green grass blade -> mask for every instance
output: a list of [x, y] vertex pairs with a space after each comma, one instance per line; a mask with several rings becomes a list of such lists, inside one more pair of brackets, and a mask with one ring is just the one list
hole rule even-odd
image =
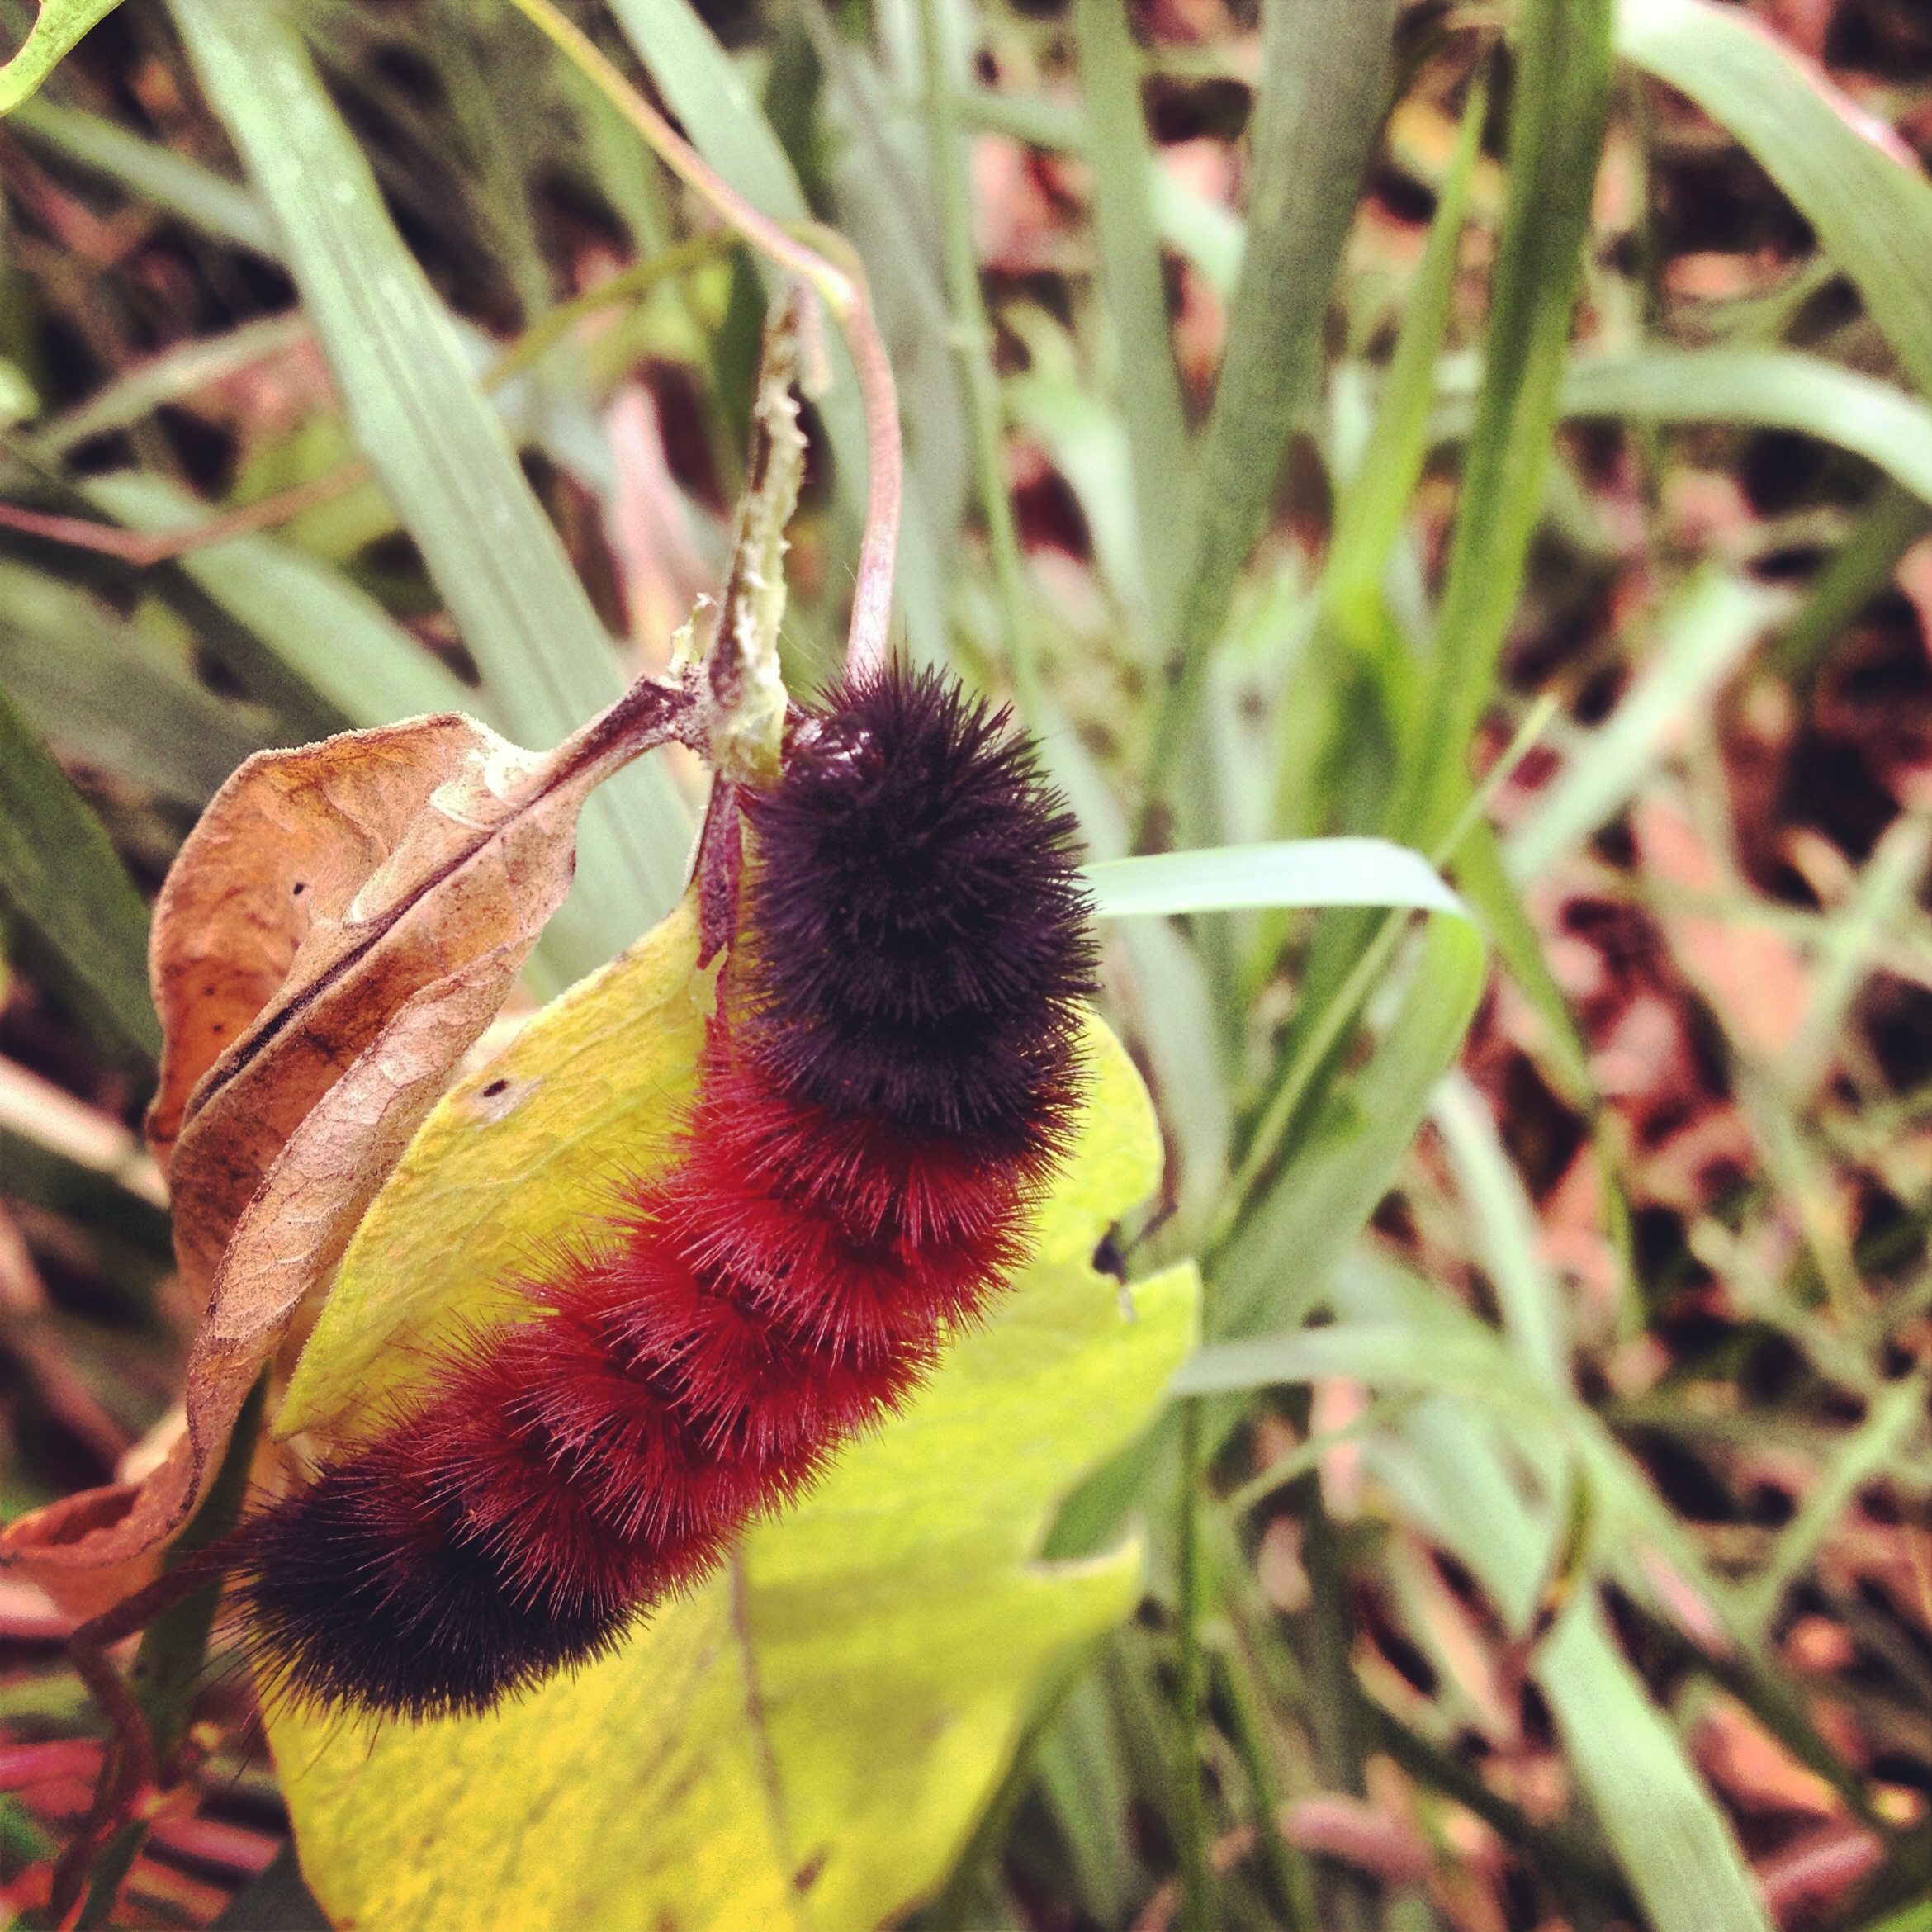
[[1791, 607], [1788, 594], [1711, 566], [1689, 582], [1662, 618], [1657, 654], [1611, 716], [1546, 790], [1533, 816], [1513, 835], [1503, 850], [1509, 878], [1520, 884], [1541, 875], [1616, 815], [1635, 794], [1679, 732], [1703, 710], [1757, 640]]
[[1224, 847], [1101, 861], [1084, 873], [1100, 917], [1273, 907], [1352, 906], [1410, 907], [1439, 912], [1461, 912], [1461, 903], [1421, 854], [1379, 838], [1335, 838]]
[[1510, 1357], [1497, 1340], [1473, 1333], [1450, 1336], [1420, 1331], [1402, 1324], [1347, 1321], [1315, 1328], [1298, 1328], [1205, 1347], [1186, 1358], [1168, 1387], [1171, 1397], [1203, 1395], [1298, 1384], [1340, 1376], [1377, 1386], [1430, 1390], [1503, 1411], [1546, 1428], [1561, 1411], [1548, 1390]]
[[118, 4], [118, 0], [40, 0], [38, 16], [26, 40], [0, 69], [0, 116], [13, 111], [41, 86], [52, 69], [94, 25]]
[[[1597, 1509], [1597, 1546], [1614, 1556], [1647, 1543], [1722, 1613], [1693, 1542], [1628, 1456], [1584, 1404], [1566, 1394], [1560, 1399], [1560, 1430], [1456, 1397], [1429, 1397], [1400, 1412], [1390, 1439], [1367, 1442], [1364, 1451], [1405, 1503], [1477, 1577], [1513, 1630], [1523, 1631], [1544, 1590], [1560, 1529], [1556, 1506], [1581, 1470]], [[1603, 1623], [1593, 1590], [1583, 1590], [1533, 1659], [1533, 1672], [1556, 1713], [1573, 1766], [1634, 1890], [1658, 1932], [1768, 1932], [1748, 1870], [1719, 1808], [1689, 1765], [1676, 1732], [1650, 1701]], [[1336, 1277], [1336, 1302], [1347, 1324], [1397, 1321], [1445, 1349], [1464, 1346], [1477, 1318], [1400, 1271], [1360, 1255]], [[1532, 1473], [1541, 1499], [1529, 1503], [1512, 1467]], [[1624, 1586], [1646, 1596], [1631, 1561]]]
[[1120, 373], [1121, 402], [1131, 451], [1134, 497], [1157, 640], [1163, 655], [1172, 648], [1191, 545], [1191, 457], [1171, 337], [1167, 286], [1149, 187], [1153, 156], [1141, 99], [1139, 64], [1126, 10], [1115, 0], [1076, 0], [1073, 17], [1087, 111], [1089, 158], [1094, 170], [1094, 215], [1103, 284], [1111, 318]]
[[1658, 422], [1723, 422], [1797, 431], [1866, 457], [1924, 500], [1932, 501], [1932, 410], [1889, 384], [1797, 351], [1719, 348], [1692, 350], [1650, 349], [1627, 356], [1584, 358], [1572, 362], [1563, 379], [1560, 409], [1565, 418], [1604, 418]]
[[1130, 617], [1125, 643], [1139, 657], [1151, 655], [1153, 632], [1134, 482], [1134, 464], [1128, 431], [1121, 415], [1077, 380], [1071, 368], [1057, 366], [1072, 357], [1050, 358], [1046, 332], [1021, 320], [1017, 329], [1034, 353], [1032, 367], [1002, 385], [1006, 410], [1011, 422], [1038, 439], [1076, 497], [1087, 528], [1096, 564], [1107, 586]]
[[21, 107], [10, 118], [9, 127], [50, 148], [67, 159], [106, 175], [130, 192], [176, 215], [211, 235], [273, 259], [281, 256], [281, 243], [272, 217], [249, 188], [97, 116], [47, 101], [36, 100]]
[[1538, 519], [1609, 96], [1612, 0], [1529, 0], [1519, 14], [1507, 198], [1492, 291], [1484, 381], [1462, 481], [1423, 739], [1398, 824], [1404, 836], [1427, 850], [1453, 818], [1467, 788], [1464, 762], [1470, 733], [1493, 686], [1496, 661], [1521, 589], [1529, 542]]
[[1588, 1050], [1544, 955], [1541, 940], [1506, 870], [1494, 831], [1486, 820], [1471, 830], [1458, 850], [1452, 869], [1457, 889], [1480, 916], [1504, 967], [1513, 976], [1545, 1022], [1546, 1034], [1535, 1051], [1569, 1104], [1586, 1114], [1594, 1114], [1598, 1103], [1594, 1079], [1588, 1066]]
[[1830, 649], [1869, 603], [1890, 586], [1900, 561], [1920, 537], [1932, 532], [1932, 505], [1895, 483], [1886, 482], [1873, 495], [1852, 534], [1812, 577], [1802, 608], [1777, 637], [1768, 655], [1773, 666], [1799, 684], [1807, 686]]
[[1616, 41], [1619, 53], [1687, 95], [1748, 149], [1811, 225], [1822, 248], [1858, 286], [1868, 310], [1916, 388], [1932, 394], [1932, 279], [1925, 267], [1932, 253], [1932, 184], [1904, 153], [1894, 135], [1837, 89], [1783, 41], [1746, 15], [1702, 0], [1621, 0]]
[[[1231, 297], [1238, 283], [1245, 244], [1245, 228], [1241, 218], [1219, 201], [1209, 200], [1182, 182], [1150, 153], [1147, 158], [1148, 201], [1160, 241], [1196, 268], [1224, 301]], [[962, 97], [962, 111], [969, 125], [1053, 151], [1086, 156], [1090, 151], [1087, 119], [1077, 106], [1041, 96], [1000, 92], [975, 88]]]
[[161, 1034], [149, 993], [146, 968], [148, 918], [144, 905], [95, 816], [7, 697], [0, 693], [0, 898], [54, 958], [61, 980], [73, 990], [86, 1019], [105, 1025], [117, 1046], [158, 1058]]
[[1852, 1008], [1892, 938], [1905, 930], [1915, 916], [1917, 896], [1932, 855], [1932, 820], [1910, 810], [1894, 821], [1879, 839], [1848, 902], [1833, 911], [1825, 922], [1821, 959], [1811, 979], [1801, 1022], [1777, 1069], [1778, 1083], [1793, 1102], [1810, 1101], [1824, 1078]]
[[[1690, 1766], [1674, 1730], [1654, 1705], [1606, 1629], [1592, 1589], [1581, 1590], [1533, 1660], [1533, 1672], [1553, 1710], [1579, 1782], [1656, 1932], [1769, 1932], [1749, 1872], [1719, 1808]], [[1567, 1485], [1560, 1436], [1544, 1420], [1505, 1407], [1495, 1396], [1514, 1377], [1556, 1408], [1558, 1426], [1587, 1456], [1588, 1480], [1602, 1511], [1613, 1519], [1624, 1507], [1619, 1485], [1634, 1481], [1666, 1522], [1674, 1523], [1582, 1404], [1538, 1382], [1485, 1335], [1498, 1360], [1495, 1385], [1476, 1398], [1436, 1394], [1404, 1409], [1385, 1438], [1364, 1442], [1371, 1466], [1401, 1500], [1404, 1511], [1471, 1570], [1512, 1630], [1524, 1630], [1546, 1586], [1557, 1536], [1556, 1501]], [[1409, 1343], [1406, 1357], [1390, 1344], [1392, 1366], [1410, 1369], [1428, 1352], [1451, 1361], [1475, 1349], [1475, 1317], [1399, 1271], [1361, 1255], [1336, 1276], [1335, 1295], [1342, 1332], [1387, 1324]], [[1604, 1541], [1628, 1541], [1639, 1525], [1633, 1520], [1601, 1528]], [[1532, 1473], [1541, 1497], [1531, 1503], [1512, 1468]]]
[[[268, 646], [282, 665], [342, 719], [358, 726], [380, 725], [430, 711], [488, 712], [488, 695], [467, 688], [341, 572], [274, 537], [253, 533], [183, 552], [177, 566]], [[79, 485], [90, 503], [130, 528], [158, 533], [208, 521], [208, 512], [195, 499], [161, 477], [128, 471], [93, 478]]]
[[1434, 915], [1399, 1012], [1326, 1124], [1284, 1165], [1228, 1242], [1212, 1272], [1206, 1328], [1219, 1340], [1294, 1325], [1321, 1300], [1335, 1267], [1357, 1239], [1387, 1188], [1396, 1164], [1419, 1126], [1436, 1083], [1456, 1057], [1485, 978], [1484, 947], [1474, 926], [1463, 916]]
[[1884, 1389], [1873, 1402], [1865, 1420], [1840, 1440], [1806, 1496], [1796, 1516], [1780, 1531], [1769, 1561], [1746, 1584], [1736, 1609], [1740, 1621], [1760, 1641], [1767, 1636], [1790, 1587], [1810, 1566], [1859, 1491], [1887, 1470], [1915, 1433], [1923, 1432], [1929, 1380], [1924, 1371]]
[[[1233, 1133], [1233, 1109], [1222, 1063], [1223, 1046], [1210, 985], [1199, 954], [1178, 928], [1163, 917], [1128, 917], [1114, 929], [1126, 968], [1138, 1044], [1145, 1051], [1163, 1123], [1172, 1139], [1179, 1172], [1171, 1177], [1180, 1222], [1189, 1229], [1203, 1222], [1225, 1184]], [[1099, 864], [1116, 864], [1128, 837], [1118, 805], [1087, 751], [1063, 717], [1050, 710], [1043, 721], [1042, 741], [1049, 775], [1068, 794], [1091, 850], [1110, 855]]]
[[1488, 103], [1487, 86], [1478, 83], [1467, 105], [1421, 262], [1407, 297], [1397, 342], [1382, 384], [1376, 420], [1356, 473], [1339, 499], [1325, 564], [1324, 592], [1328, 607], [1346, 623], [1366, 604], [1380, 608], [1380, 583], [1428, 452], [1435, 367], [1447, 335], [1463, 225]]
[[1207, 655], [1220, 635], [1238, 576], [1263, 525], [1286, 446], [1319, 372], [1322, 325], [1371, 145], [1385, 107], [1395, 0], [1268, 0], [1262, 11], [1263, 70], [1253, 125], [1247, 249], [1229, 313], [1227, 343], [1200, 466], [1196, 559], [1181, 618], [1179, 675], [1154, 748], [1153, 779], [1157, 786], [1178, 748]]
[[1552, 1708], [1572, 1765], [1655, 1932], [1769, 1932], [1769, 1925], [1741, 1854], [1720, 1808], [1691, 1768], [1676, 1733], [1655, 1706], [1608, 1631], [1593, 1593], [1585, 1593], [1560, 1622], [1544, 1647], [1535, 1672]]
[[1475, 1248], [1494, 1288], [1503, 1324], [1517, 1357], [1544, 1388], [1558, 1392], [1570, 1387], [1567, 1311], [1561, 1294], [1539, 1251], [1539, 1233], [1535, 1212], [1518, 1173], [1504, 1150], [1489, 1104], [1466, 1076], [1452, 1069], [1435, 1091], [1430, 1114], [1451, 1162]]
[[[483, 671], [489, 706], [511, 736], [537, 748], [552, 744], [611, 701], [622, 687], [613, 648], [519, 467], [500, 420], [478, 391], [452, 329], [386, 210], [367, 163], [329, 97], [296, 35], [277, 10], [242, 0], [173, 0], [174, 15], [203, 84], [284, 234], [289, 263], [357, 434]], [[655, 921], [680, 892], [689, 836], [689, 820], [661, 764], [647, 760], [591, 799], [580, 823], [578, 883], [555, 922], [547, 949], [569, 972], [588, 970]]]
[[126, 374], [36, 432], [26, 444], [28, 453], [41, 462], [54, 462], [91, 438], [131, 426], [159, 405], [178, 400], [305, 343], [310, 334], [306, 320], [299, 315], [278, 314], [253, 320], [212, 337], [194, 339], [135, 364]]
[[168, 799], [199, 810], [242, 760], [274, 740], [268, 717], [259, 710], [222, 701], [196, 679], [179, 651], [170, 651], [140, 617], [125, 622], [84, 591], [21, 566], [0, 562], [0, 684], [36, 729], [50, 741]]
[[1238, 284], [1245, 250], [1246, 230], [1242, 220], [1220, 201], [1208, 199], [1185, 185], [1150, 154], [1148, 167], [1148, 198], [1154, 227], [1161, 242], [1196, 268], [1222, 301], [1230, 300]]
[[1039, 716], [1040, 694], [1020, 542], [1005, 454], [1002, 405], [993, 358], [994, 339], [978, 265], [974, 234], [968, 154], [959, 132], [954, 53], [949, 49], [940, 0], [918, 0], [919, 36], [925, 89], [924, 114], [951, 323], [950, 338], [959, 363], [1007, 669], [1022, 718]]

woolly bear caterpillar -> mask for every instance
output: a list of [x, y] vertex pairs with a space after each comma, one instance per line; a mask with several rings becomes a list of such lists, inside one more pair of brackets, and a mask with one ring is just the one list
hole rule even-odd
[[414, 1718], [487, 1710], [506, 1694], [611, 1649], [640, 1611], [708, 1570], [747, 1518], [798, 1495], [845, 1437], [897, 1407], [931, 1370], [949, 1328], [973, 1319], [1023, 1254], [1025, 1220], [1066, 1147], [1076, 1096], [1077, 1000], [1090, 988], [1092, 963], [1072, 824], [1004, 719], [939, 678], [893, 669], [836, 690], [771, 788], [742, 799], [755, 842], [741, 921], [675, 1161], [627, 1196], [610, 1250], [561, 1265], [531, 1290], [537, 1313], [476, 1338], [380, 1436], [244, 1528], [235, 1579], [268, 1677], [286, 1696]]

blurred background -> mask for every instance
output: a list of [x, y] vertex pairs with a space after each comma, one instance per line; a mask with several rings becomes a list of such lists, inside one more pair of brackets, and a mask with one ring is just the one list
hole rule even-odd
[[[1009, 1772], [921, 1929], [1811, 1927], [1932, 1926], [1932, 14], [1907, 0], [614, 0], [563, 9], [768, 214], [835, 225], [861, 256], [897, 378], [909, 457], [896, 626], [904, 648], [1011, 701], [1076, 804], [1093, 855], [1376, 832], [1445, 860], [1477, 921], [1253, 912], [1110, 925], [1104, 1005], [1148, 1077], [1168, 1143], [1167, 1197], [1118, 1238], [1124, 1272], [1199, 1255], [1224, 1376], [1068, 1502], [1049, 1555], [1148, 1536], [1148, 1592], [1131, 1623], [1039, 1688]], [[197, 811], [251, 750], [452, 707], [547, 744], [648, 668], [723, 565], [768, 284], [576, 71], [500, 0], [124, 0], [0, 126], [0, 1501], [7, 1516], [110, 1478], [173, 1402], [195, 1315], [173, 1286], [164, 1190], [137, 1136], [159, 1039], [144, 985], [145, 907]], [[111, 1922], [201, 1926], [277, 1857], [286, 1825], [241, 1671], [214, 1658], [178, 1770]], [[0, 1900], [31, 1915], [99, 1766], [102, 1722], [59, 1653], [66, 1622], [33, 1587], [0, 1574]], [[677, 895], [703, 774], [667, 757], [625, 775], [587, 820], [580, 885], [531, 974], [542, 997], [641, 932]], [[786, 642], [795, 690], [836, 668], [864, 500], [863, 426], [835, 353], [793, 533]], [[227, 1923], [313, 1925], [280, 1866]], [[26, 36], [31, 7], [0, 0], [0, 50]]]

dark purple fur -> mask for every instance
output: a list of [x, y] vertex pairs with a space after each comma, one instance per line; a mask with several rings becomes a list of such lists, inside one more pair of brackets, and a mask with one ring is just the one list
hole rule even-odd
[[1018, 1155], [1040, 1139], [1043, 1110], [1063, 1093], [1074, 1000], [1092, 991], [1094, 959], [1075, 860], [1077, 824], [1040, 779], [1030, 746], [1010, 732], [1009, 718], [930, 673], [890, 677], [834, 693], [818, 741], [769, 794], [746, 800], [758, 843], [755, 1051], [791, 1091], [836, 1110], [878, 1113], [908, 1130], [964, 1136]]

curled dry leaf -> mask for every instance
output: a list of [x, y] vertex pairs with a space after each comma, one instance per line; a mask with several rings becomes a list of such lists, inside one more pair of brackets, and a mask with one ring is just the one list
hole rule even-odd
[[169, 1167], [178, 1263], [207, 1306], [187, 1364], [183, 1433], [164, 1461], [142, 1481], [86, 1493], [16, 1522], [0, 1539], [0, 1552], [73, 1608], [89, 1611], [135, 1588], [196, 1504], [247, 1391], [308, 1293], [327, 1281], [366, 1209], [470, 1046], [492, 1019], [572, 878], [575, 817], [589, 791], [621, 764], [670, 735], [688, 705], [680, 691], [645, 683], [552, 753], [523, 752], [469, 717], [440, 715], [252, 758], [225, 786], [183, 848], [156, 907], [151, 972], [167, 1042], [149, 1135]]

